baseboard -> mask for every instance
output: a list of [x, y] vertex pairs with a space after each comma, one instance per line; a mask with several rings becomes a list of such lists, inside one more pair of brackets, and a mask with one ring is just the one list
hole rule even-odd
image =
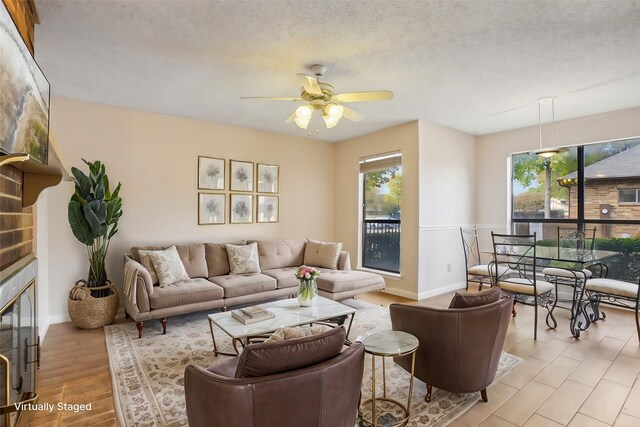
[[47, 326], [54, 324], [62, 323], [70, 321], [69, 315], [67, 314], [61, 314], [57, 315], [50, 315], [48, 318], [48, 324]]
[[50, 324], [48, 320], [47, 321], [44, 325], [39, 325], [38, 335], [39, 335], [41, 345], [44, 341], [49, 325]]
[[384, 291], [386, 293], [411, 299], [416, 300], [420, 300], [428, 298], [433, 297], [446, 293], [466, 288], [466, 282], [459, 282], [432, 290], [424, 292], [418, 293], [395, 288], [392, 288], [387, 286]]
[[384, 290], [385, 293], [388, 293], [394, 295], [399, 296], [410, 299], [416, 300], [419, 298], [418, 297], [417, 293], [404, 290], [395, 288], [393, 288], [386, 286]]
[[437, 296], [446, 293], [466, 288], [466, 282], [455, 283], [447, 286], [442, 287], [428, 291], [419, 293], [417, 298], [420, 300]]

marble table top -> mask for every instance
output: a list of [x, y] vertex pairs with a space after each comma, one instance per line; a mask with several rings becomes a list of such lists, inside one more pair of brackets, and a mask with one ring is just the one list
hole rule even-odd
[[353, 314], [357, 310], [343, 304], [317, 295], [314, 305], [310, 307], [300, 307], [297, 298], [280, 300], [259, 305], [275, 314], [274, 318], [246, 325], [233, 318], [230, 311], [215, 313], [208, 316], [209, 320], [233, 338], [241, 338], [262, 335], [273, 332], [282, 327], [293, 327], [330, 319], [340, 316]]
[[372, 333], [358, 338], [357, 341], [361, 341], [365, 347], [365, 352], [376, 355], [387, 356], [397, 356], [407, 354], [416, 350], [419, 346], [419, 342], [417, 338], [409, 333], [398, 331], [387, 330]]

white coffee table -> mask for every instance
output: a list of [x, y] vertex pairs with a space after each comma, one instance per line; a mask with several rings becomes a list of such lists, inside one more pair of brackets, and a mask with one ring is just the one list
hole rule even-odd
[[[265, 303], [257, 305], [274, 313], [276, 317], [266, 320], [246, 325], [233, 318], [230, 311], [216, 313], [208, 315], [214, 349], [214, 355], [224, 355], [235, 356], [239, 354], [237, 342], [244, 346], [249, 343], [249, 339], [263, 336], [269, 334], [282, 327], [292, 327], [315, 323], [326, 323], [342, 325], [347, 317], [351, 317], [346, 334], [347, 340], [355, 314], [355, 309], [335, 301], [318, 296], [313, 307], [301, 307], [296, 299], [288, 299]], [[214, 332], [214, 325], [230, 336], [236, 353], [218, 352]]]

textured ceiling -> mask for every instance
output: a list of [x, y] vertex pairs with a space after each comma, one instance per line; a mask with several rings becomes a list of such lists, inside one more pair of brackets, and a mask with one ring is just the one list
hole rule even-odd
[[299, 83], [295, 75], [313, 63], [324, 63], [330, 67], [324, 79], [340, 92], [388, 89], [396, 94], [392, 101], [349, 104], [367, 117], [361, 124], [344, 121], [329, 131], [319, 118], [310, 125], [314, 138], [337, 141], [416, 119], [426, 119], [476, 135], [537, 124], [536, 99], [555, 95], [557, 120], [640, 105], [640, 0], [562, 1], [275, 1], [77, 1], [37, 0], [41, 23], [36, 29], [36, 58], [51, 82], [53, 94], [131, 108], [298, 135], [307, 133], [282, 121], [294, 110], [296, 103], [239, 100], [241, 96], [299, 96]]

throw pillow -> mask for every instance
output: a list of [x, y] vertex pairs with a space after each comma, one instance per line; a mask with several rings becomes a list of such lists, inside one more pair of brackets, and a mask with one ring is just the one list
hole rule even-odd
[[500, 300], [502, 293], [500, 287], [496, 286], [487, 290], [476, 292], [472, 292], [460, 291], [456, 292], [450, 304], [449, 308], [467, 308], [480, 306], [490, 304], [499, 300]]
[[158, 284], [159, 280], [149, 254], [149, 253], [154, 251], [148, 250], [140, 250], [138, 251], [140, 262], [148, 271], [151, 277], [153, 285]]
[[325, 325], [317, 325], [315, 326], [285, 327], [279, 329], [274, 332], [268, 339], [264, 341], [266, 343], [271, 342], [284, 341], [294, 339], [304, 338], [305, 337], [318, 335], [327, 331], [332, 327]]
[[330, 242], [324, 242], [308, 239], [307, 240], [304, 256], [304, 264], [317, 267], [332, 269], [337, 269], [338, 260], [342, 247], [342, 243]]
[[160, 287], [164, 287], [181, 281], [188, 280], [189, 278], [175, 246], [172, 246], [163, 251], [151, 251], [147, 253], [150, 258], [159, 280]]
[[318, 335], [283, 341], [247, 345], [239, 357], [238, 364], [235, 374], [235, 378], [248, 378], [266, 376], [301, 369], [324, 362], [340, 354], [344, 345], [346, 334], [343, 327], [336, 327]]
[[259, 262], [259, 258], [257, 248], [257, 243], [254, 242], [247, 245], [235, 245], [227, 244], [225, 245], [228, 256], [231, 275], [235, 275], [251, 273], [261, 273]]

